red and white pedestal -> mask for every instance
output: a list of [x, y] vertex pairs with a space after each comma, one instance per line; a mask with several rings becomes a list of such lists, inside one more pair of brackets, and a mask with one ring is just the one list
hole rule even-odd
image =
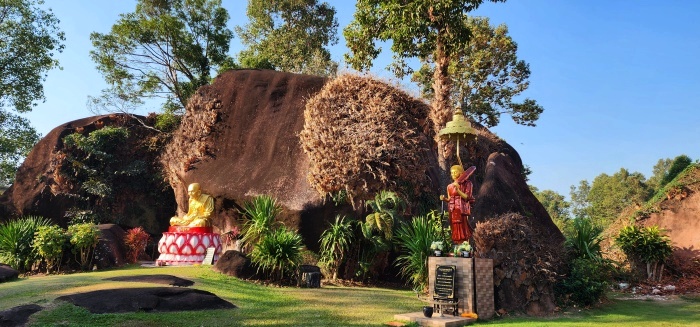
[[212, 232], [212, 227], [193, 227], [171, 226], [168, 231], [164, 233], [158, 244], [158, 250], [160, 254], [156, 262], [157, 265], [189, 265], [202, 263], [206, 255], [207, 249], [211, 247], [215, 248], [214, 261], [216, 263], [222, 251], [222, 246], [219, 234]]

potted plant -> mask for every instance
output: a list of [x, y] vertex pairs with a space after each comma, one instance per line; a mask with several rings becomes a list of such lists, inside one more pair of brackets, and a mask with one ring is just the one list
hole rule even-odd
[[463, 242], [455, 247], [455, 255], [459, 255], [463, 257], [469, 257], [470, 255], [471, 249], [472, 249], [470, 244], [466, 241]]
[[444, 248], [444, 244], [443, 241], [433, 241], [431, 244], [430, 249], [433, 250], [436, 256], [441, 256], [442, 252]]

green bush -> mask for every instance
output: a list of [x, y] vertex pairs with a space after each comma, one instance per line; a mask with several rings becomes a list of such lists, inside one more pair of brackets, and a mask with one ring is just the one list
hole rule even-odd
[[67, 237], [63, 229], [55, 225], [51, 225], [49, 226], [42, 226], [38, 227], [33, 240], [32, 246], [43, 259], [46, 263], [47, 273], [51, 271], [57, 264], [60, 264], [63, 253], [63, 248], [66, 241]]
[[632, 262], [639, 260], [646, 265], [647, 278], [651, 280], [659, 280], [663, 274], [664, 262], [672, 254], [672, 247], [670, 239], [662, 233], [658, 226], [651, 226], [642, 228], [632, 225], [623, 228], [620, 232], [615, 240], [616, 244], [619, 246]]
[[588, 306], [597, 303], [604, 294], [607, 287], [608, 273], [607, 264], [588, 258], [576, 258], [570, 262], [570, 272], [568, 276], [557, 285], [557, 292], [564, 298], [575, 304], [582, 306]]
[[243, 214], [245, 220], [243, 226], [241, 233], [242, 237], [241, 240], [244, 245], [253, 245], [258, 242], [271, 232], [274, 226], [274, 221], [276, 217], [281, 211], [281, 207], [277, 204], [275, 199], [267, 195], [260, 195], [245, 203]]
[[576, 258], [580, 258], [592, 260], [599, 262], [602, 260], [601, 246], [602, 236], [603, 228], [596, 226], [589, 218], [576, 218], [573, 222], [572, 230], [566, 239], [565, 244], [566, 246]]
[[301, 236], [295, 231], [289, 230], [285, 227], [280, 227], [269, 233], [256, 244], [251, 254], [251, 260], [258, 268], [270, 273], [273, 280], [277, 279], [280, 282], [291, 273], [294, 273], [302, 260], [302, 248], [303, 244]]
[[78, 260], [83, 270], [89, 267], [89, 262], [92, 252], [97, 245], [99, 240], [99, 230], [95, 224], [91, 223], [83, 223], [79, 224], [71, 225], [68, 228], [69, 241], [72, 246], [72, 252], [80, 256]]
[[427, 263], [431, 252], [430, 247], [433, 241], [442, 240], [441, 230], [437, 228], [434, 221], [437, 216], [433, 214], [428, 216], [421, 216], [415, 217], [408, 223], [403, 223], [398, 229], [395, 238], [401, 253], [395, 261], [395, 265], [400, 268], [400, 274], [410, 282], [415, 290], [419, 291], [423, 291], [427, 288], [428, 276]]
[[0, 225], [0, 262], [10, 265], [13, 268], [22, 272], [29, 270], [34, 262], [38, 259], [37, 253], [32, 249], [32, 243], [35, 233], [40, 226], [46, 226], [50, 225], [50, 221], [46, 218], [34, 216], [29, 216], [6, 222]]
[[351, 242], [353, 238], [352, 221], [346, 221], [344, 216], [339, 215], [335, 217], [335, 222], [331, 224], [329, 228], [323, 232], [320, 238], [321, 252], [321, 264], [325, 266], [332, 275], [333, 280], [337, 279], [337, 272], [344, 259], [345, 253], [349, 251]]

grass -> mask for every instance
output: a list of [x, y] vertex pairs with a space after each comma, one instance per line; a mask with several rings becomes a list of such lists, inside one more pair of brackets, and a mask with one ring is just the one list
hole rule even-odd
[[[320, 289], [309, 289], [263, 286], [246, 282], [214, 272], [208, 266], [148, 268], [129, 266], [121, 269], [77, 274], [27, 278], [0, 284], [0, 311], [19, 305], [33, 303], [45, 306], [44, 310], [32, 316], [29, 322], [30, 326], [240, 326], [380, 326], [393, 319], [394, 314], [418, 311], [423, 304], [417, 299], [412, 291], [381, 288], [326, 286]], [[111, 288], [155, 286], [161, 285], [136, 282], [118, 282], [102, 280], [110, 277], [149, 274], [170, 274], [195, 281], [193, 287], [211, 292], [239, 307], [238, 309], [159, 313], [93, 314], [84, 309], [65, 303], [52, 301], [57, 297], [65, 294]], [[700, 326], [700, 296], [683, 296], [671, 301], [656, 301], [612, 299], [611, 303], [597, 309], [569, 312], [553, 318], [507, 317], [479, 323], [479, 325], [501, 326]]]

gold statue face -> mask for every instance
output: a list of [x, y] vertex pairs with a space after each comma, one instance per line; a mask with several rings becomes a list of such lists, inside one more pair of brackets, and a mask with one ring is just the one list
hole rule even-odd
[[451, 167], [451, 176], [453, 180], [457, 180], [460, 175], [464, 172], [464, 169], [459, 165], [455, 165]]
[[188, 193], [189, 197], [194, 198], [198, 198], [201, 194], [200, 185], [197, 183], [193, 183], [188, 186]]

